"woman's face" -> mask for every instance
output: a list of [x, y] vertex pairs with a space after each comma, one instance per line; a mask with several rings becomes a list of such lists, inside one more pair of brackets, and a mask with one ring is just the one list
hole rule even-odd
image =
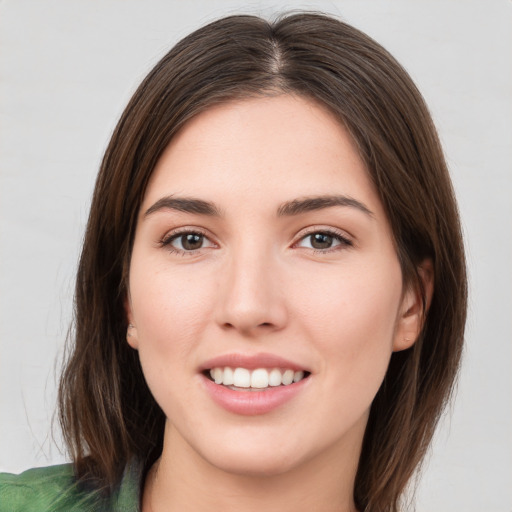
[[198, 455], [203, 462], [231, 472], [250, 474], [278, 474], [331, 456], [335, 461], [348, 456], [356, 465], [370, 405], [384, 377], [392, 351], [410, 346], [418, 328], [415, 322], [416, 293], [403, 290], [401, 271], [386, 214], [348, 133], [323, 107], [303, 98], [283, 95], [234, 102], [212, 108], [190, 121], [172, 141], [160, 159], [148, 185], [138, 219], [129, 275], [129, 294], [126, 305], [129, 322], [128, 342], [137, 349], [148, 385], [167, 418], [165, 443], [179, 453]]

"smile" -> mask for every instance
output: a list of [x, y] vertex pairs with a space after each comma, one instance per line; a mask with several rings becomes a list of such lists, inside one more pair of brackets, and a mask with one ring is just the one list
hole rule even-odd
[[258, 391], [281, 386], [288, 386], [294, 383], [298, 383], [309, 375], [309, 373], [301, 370], [295, 371], [292, 369], [270, 368], [257, 368], [252, 370], [241, 367], [214, 367], [209, 370], [209, 374], [212, 380], [218, 385], [226, 386], [230, 389], [237, 391]]
[[249, 354], [234, 354], [222, 355], [206, 361], [199, 368], [203, 388], [214, 403], [230, 413], [252, 416], [270, 413], [274, 410], [282, 407], [286, 407], [288, 403], [295, 401], [297, 396], [303, 396], [311, 384], [311, 369], [297, 362], [272, 354], [265, 353]]

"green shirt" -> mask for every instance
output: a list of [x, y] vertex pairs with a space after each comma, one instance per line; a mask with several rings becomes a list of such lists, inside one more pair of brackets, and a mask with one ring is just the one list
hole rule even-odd
[[140, 497], [141, 469], [139, 465], [135, 463], [126, 467], [119, 489], [107, 498], [101, 497], [97, 491], [84, 489], [77, 486], [72, 465], [68, 464], [31, 469], [18, 475], [4, 473], [0, 473], [0, 512], [140, 512]]

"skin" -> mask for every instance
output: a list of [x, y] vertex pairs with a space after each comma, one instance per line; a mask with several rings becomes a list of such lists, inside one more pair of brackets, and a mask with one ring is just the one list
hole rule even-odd
[[[143, 511], [233, 510], [256, 511], [299, 510], [354, 511], [352, 490], [370, 405], [384, 377], [392, 351], [410, 347], [421, 328], [421, 300], [416, 290], [404, 285], [388, 220], [363, 163], [345, 128], [324, 108], [305, 98], [282, 95], [234, 102], [215, 107], [195, 117], [175, 136], [159, 161], [150, 180], [139, 215], [129, 275], [129, 295], [125, 305], [130, 324], [127, 341], [137, 349], [148, 385], [167, 417], [163, 454], [147, 476], [143, 499]], [[206, 394], [198, 367], [210, 358], [232, 353], [255, 354], [265, 352], [292, 360], [312, 372], [305, 386], [291, 401], [266, 414], [244, 417], [222, 409]], [[307, 197], [337, 195], [355, 199], [369, 211], [351, 205], [326, 207], [293, 215], [277, 215], [283, 203]], [[216, 204], [219, 216], [161, 208], [146, 214], [162, 197], [193, 197]], [[166, 246], [160, 242], [186, 230], [200, 233], [199, 250], [183, 251], [180, 236]], [[334, 232], [332, 248], [313, 248], [311, 234]], [[432, 291], [428, 262], [422, 268], [428, 297]]]

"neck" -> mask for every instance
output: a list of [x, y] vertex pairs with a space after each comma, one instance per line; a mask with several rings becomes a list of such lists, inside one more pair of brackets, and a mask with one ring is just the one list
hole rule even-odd
[[146, 480], [143, 497], [143, 512], [190, 512], [200, 510], [210, 510], [258, 512], [277, 512], [282, 510], [332, 512], [355, 512], [353, 492], [356, 470], [361, 447], [361, 438], [355, 444], [351, 438], [338, 449], [331, 449], [297, 465], [289, 470], [280, 474], [263, 475], [259, 474], [236, 474], [214, 466], [193, 450], [190, 446], [171, 425], [167, 425], [162, 456], [151, 469]]

